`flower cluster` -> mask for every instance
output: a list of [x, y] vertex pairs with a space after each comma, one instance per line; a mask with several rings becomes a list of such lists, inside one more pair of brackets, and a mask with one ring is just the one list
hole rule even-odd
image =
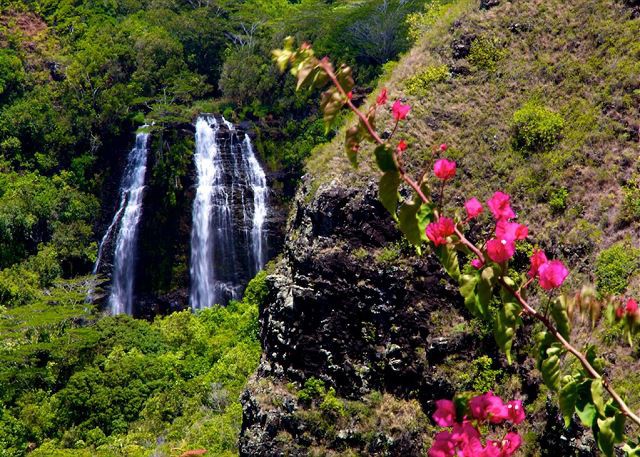
[[533, 280], [537, 275], [541, 287], [546, 290], [550, 290], [561, 286], [570, 272], [568, 270], [561, 261], [557, 260], [548, 261], [545, 254], [542, 250], [536, 249], [530, 259], [531, 266], [528, 274]]
[[506, 404], [497, 396], [490, 392], [469, 399], [461, 421], [457, 420], [456, 406], [452, 400], [436, 400], [436, 410], [432, 417], [438, 426], [450, 428], [450, 430], [440, 432], [436, 435], [432, 446], [428, 453], [428, 457], [510, 457], [517, 451], [523, 441], [517, 432], [509, 432], [500, 440], [493, 440], [487, 439], [484, 445], [478, 428], [484, 424], [502, 424], [507, 421], [515, 425], [519, 424], [525, 420], [525, 415], [522, 402], [518, 400], [510, 401]]
[[[486, 256], [492, 261], [501, 264], [514, 257], [516, 250], [516, 241], [526, 239], [529, 233], [528, 226], [511, 221], [517, 216], [510, 205], [510, 195], [497, 190], [486, 203], [496, 222], [494, 236], [485, 243]], [[564, 282], [569, 272], [562, 262], [558, 260], [548, 261], [543, 251], [537, 249], [531, 257], [531, 267], [528, 273], [531, 279], [538, 278], [540, 286], [545, 290], [549, 290], [560, 287]], [[426, 236], [436, 247], [447, 243], [447, 237], [455, 234], [455, 224], [450, 218], [440, 217], [426, 227]], [[456, 172], [456, 162], [443, 158], [437, 160], [434, 164], [433, 170], [436, 177], [444, 182], [454, 177]], [[468, 200], [465, 204], [467, 216], [466, 223], [478, 217], [484, 210], [480, 201], [475, 197]], [[485, 265], [481, 258], [474, 258], [471, 263], [474, 268], [479, 269]], [[446, 151], [446, 145], [442, 145], [439, 150]]]

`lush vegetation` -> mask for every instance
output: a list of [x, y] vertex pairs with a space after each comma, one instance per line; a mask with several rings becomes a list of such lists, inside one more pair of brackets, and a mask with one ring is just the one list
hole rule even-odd
[[256, 315], [263, 276], [253, 282], [244, 301], [198, 313], [180, 312], [148, 322], [125, 317], [102, 317], [101, 310], [85, 302], [90, 273], [105, 224], [112, 215], [119, 174], [134, 133], [143, 123], [152, 124], [152, 168], [147, 181], [147, 217], [142, 221], [141, 262], [150, 266], [140, 273], [138, 287], [146, 293], [167, 293], [187, 286], [187, 247], [181, 230], [191, 205], [186, 189], [190, 182], [193, 135], [183, 127], [202, 111], [222, 112], [229, 120], [253, 122], [260, 154], [269, 167], [295, 181], [302, 172], [302, 163], [314, 147], [334, 134], [325, 132], [314, 101], [316, 94], [299, 95], [289, 80], [280, 76], [270, 61], [271, 50], [285, 31], [314, 42], [317, 48], [350, 62], [363, 83], [359, 93], [366, 94], [383, 71], [383, 65], [411, 46], [404, 17], [419, 10], [422, 2], [394, 0], [339, 1], [237, 0], [206, 1], [184, 0], [116, 0], [107, 2], [87, 0], [13, 0], [0, 5], [0, 456], [20, 456], [33, 449], [33, 455], [148, 455], [151, 450], [168, 455], [197, 447], [207, 448], [212, 456], [235, 452], [240, 420], [239, 393], [259, 358]]
[[82, 284], [56, 283], [50, 297], [4, 312], [0, 328], [0, 386], [0, 456], [24, 456], [26, 449], [37, 448], [31, 455], [48, 456], [104, 455], [145, 456], [154, 451], [164, 455], [200, 448], [208, 449], [211, 455], [234, 455], [241, 418], [241, 407], [238, 400], [247, 378], [256, 368], [261, 350], [258, 340], [257, 305], [263, 299], [265, 273], [261, 273], [249, 284], [244, 302], [232, 302], [227, 308], [217, 307], [193, 314], [189, 311], [178, 312], [149, 322], [125, 316], [103, 317], [85, 303]]

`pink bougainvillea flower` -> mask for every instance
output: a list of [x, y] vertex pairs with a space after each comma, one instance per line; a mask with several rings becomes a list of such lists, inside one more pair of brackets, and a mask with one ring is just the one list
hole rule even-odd
[[452, 440], [452, 434], [449, 432], [443, 431], [436, 434], [432, 446], [428, 452], [428, 457], [453, 457], [456, 452], [455, 448], [456, 446], [455, 441]]
[[473, 455], [475, 457], [501, 457], [501, 443], [493, 440], [488, 440], [486, 446], [478, 452], [474, 454], [469, 454], [469, 456]]
[[510, 219], [516, 216], [510, 206], [510, 196], [500, 191], [498, 191], [486, 202], [489, 207], [496, 220], [505, 219]]
[[352, 90], [351, 92], [350, 90], [347, 94], [347, 96], [348, 100], [352, 100], [353, 96]]
[[513, 423], [517, 425], [525, 420], [525, 412], [522, 403], [522, 401], [518, 400], [513, 400], [508, 402], [506, 406], [507, 408], [507, 419]]
[[407, 143], [403, 140], [402, 140], [398, 143], [397, 150], [400, 153], [404, 152], [407, 148], [408, 147]]
[[528, 273], [529, 277], [534, 278], [537, 274], [540, 266], [547, 262], [547, 258], [544, 252], [540, 249], [534, 249], [533, 254], [530, 258], [531, 267]]
[[464, 421], [461, 425], [460, 423], [455, 423], [452, 430], [451, 438], [460, 449], [476, 448], [480, 441], [480, 435], [477, 429], [468, 421]]
[[625, 308], [622, 306], [620, 306], [616, 308], [615, 313], [617, 319], [621, 319], [624, 316], [625, 312]]
[[445, 181], [454, 177], [456, 173], [456, 163], [447, 159], [438, 159], [434, 164], [434, 174], [441, 180]]
[[476, 258], [471, 261], [471, 266], [476, 269], [481, 269], [484, 265], [483, 261], [478, 258]]
[[497, 221], [496, 230], [496, 237], [500, 239], [504, 239], [508, 241], [523, 240], [528, 236], [528, 227], [522, 224], [507, 221], [506, 219], [501, 219]]
[[560, 260], [552, 260], [541, 265], [538, 270], [540, 285], [543, 289], [548, 290], [560, 287], [562, 285], [569, 273], [568, 269], [564, 265]]
[[475, 218], [483, 212], [483, 207], [479, 200], [474, 197], [467, 201], [464, 206], [469, 220]]
[[445, 152], [448, 148], [447, 144], [443, 143], [441, 144], [440, 144], [439, 148], [441, 152]]
[[628, 315], [636, 314], [638, 311], [638, 303], [632, 298], [630, 298], [627, 302], [625, 306], [625, 310]]
[[387, 103], [387, 93], [388, 93], [386, 88], [383, 88], [377, 98], [377, 101], [376, 101], [379, 106], [383, 105]]
[[435, 246], [446, 244], [446, 238], [451, 235], [455, 232], [455, 225], [452, 219], [445, 217], [441, 217], [435, 222], [431, 223], [427, 226], [425, 231], [428, 238], [433, 242]]
[[522, 439], [518, 433], [510, 432], [506, 434], [501, 443], [501, 450], [500, 457], [511, 457], [518, 450], [522, 443]]
[[456, 412], [454, 403], [449, 400], [444, 399], [436, 401], [436, 409], [432, 417], [436, 423], [438, 425], [442, 427], [449, 427], [453, 426], [456, 418]]
[[508, 416], [508, 410], [506, 406], [500, 398], [491, 392], [487, 392], [487, 393], [474, 397], [469, 402], [470, 411], [473, 417], [481, 421], [487, 420], [492, 423], [497, 424], [503, 422]]
[[392, 111], [394, 119], [398, 121], [405, 119], [411, 109], [410, 105], [401, 104], [403, 103], [399, 100], [396, 100], [392, 106]]
[[512, 258], [515, 253], [515, 242], [513, 241], [502, 239], [492, 239], [487, 242], [487, 254], [491, 260], [497, 263], [501, 263], [506, 261]]

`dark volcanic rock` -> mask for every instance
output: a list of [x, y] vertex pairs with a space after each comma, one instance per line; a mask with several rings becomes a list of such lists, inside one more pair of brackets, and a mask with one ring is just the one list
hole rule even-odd
[[453, 41], [451, 45], [452, 51], [452, 57], [455, 59], [461, 59], [466, 57], [470, 54], [471, 44], [476, 37], [475, 35], [471, 34], [466, 34]]
[[318, 191], [316, 198], [308, 205], [298, 199], [284, 254], [285, 260], [268, 280], [270, 292], [267, 306], [261, 310], [261, 338], [266, 356], [260, 369], [263, 374], [285, 375], [289, 379], [302, 380], [310, 376], [320, 377], [335, 387], [341, 395], [355, 397], [375, 388], [402, 394], [419, 388], [424, 381], [425, 359], [417, 353], [420, 348], [424, 349], [429, 333], [429, 310], [449, 308], [458, 297], [440, 284], [440, 268], [428, 259], [415, 257], [415, 263], [385, 266], [375, 261], [360, 261], [353, 256], [354, 251], [369, 253], [401, 238], [378, 199], [372, 185], [366, 191], [329, 185]]
[[481, 0], [480, 3], [480, 8], [483, 9], [489, 9], [499, 5], [500, 4], [500, 0]]

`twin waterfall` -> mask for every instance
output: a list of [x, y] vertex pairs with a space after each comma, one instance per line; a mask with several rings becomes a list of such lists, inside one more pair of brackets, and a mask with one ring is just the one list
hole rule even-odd
[[[202, 115], [196, 121], [196, 150], [194, 156], [197, 180], [192, 217], [189, 301], [193, 310], [209, 307], [215, 304], [225, 304], [232, 299], [238, 299], [247, 282], [264, 266], [266, 259], [263, 227], [267, 213], [267, 189], [265, 173], [256, 158], [249, 137], [223, 118]], [[105, 248], [118, 229], [113, 258], [112, 282], [108, 304], [111, 314], [133, 314], [134, 290], [138, 232], [142, 213], [148, 150], [149, 133], [137, 133], [135, 146], [129, 153], [126, 167], [121, 180], [119, 207], [101, 242], [93, 273], [98, 275]]]
[[191, 280], [190, 303], [193, 310], [227, 302], [231, 299], [237, 299], [247, 281], [263, 267], [265, 262], [263, 225], [266, 215], [266, 177], [255, 156], [250, 139], [246, 134], [240, 134], [233, 125], [223, 118], [219, 120], [212, 116], [203, 116], [198, 118], [196, 125], [196, 146], [195, 161], [198, 179], [193, 209], [190, 274]]

